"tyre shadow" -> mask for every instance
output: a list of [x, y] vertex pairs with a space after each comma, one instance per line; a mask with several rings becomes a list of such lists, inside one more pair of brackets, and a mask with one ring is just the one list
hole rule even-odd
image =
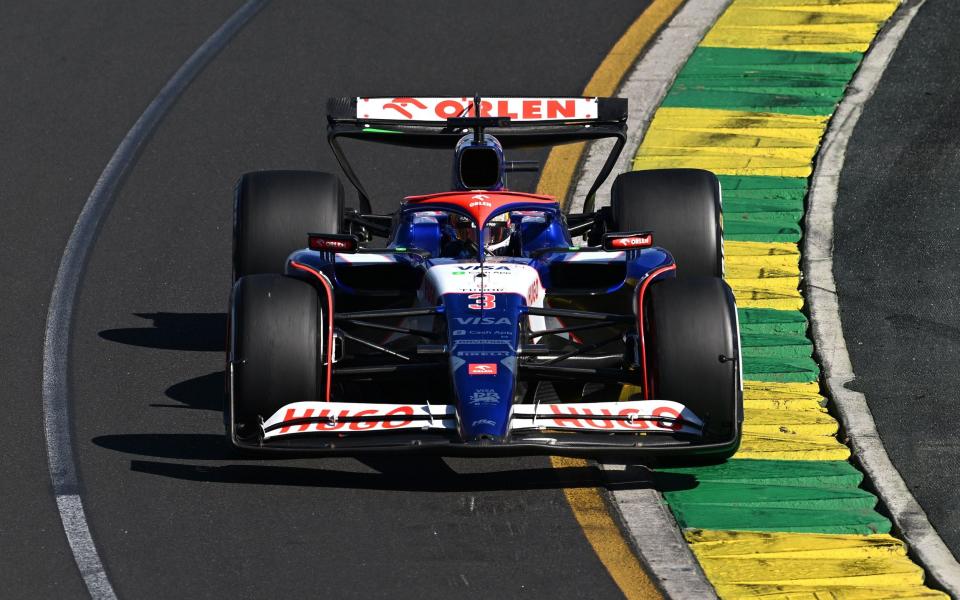
[[179, 382], [168, 387], [165, 391], [166, 396], [180, 403], [175, 405], [154, 403], [151, 407], [172, 408], [186, 408], [221, 412], [224, 407], [225, 381], [224, 382], [225, 372], [221, 370]]
[[225, 348], [227, 318], [226, 313], [183, 313], [157, 312], [155, 313], [133, 313], [138, 317], [151, 321], [151, 327], [118, 328], [100, 331], [98, 335], [105, 340], [123, 344], [149, 348], [173, 350], [223, 352]]

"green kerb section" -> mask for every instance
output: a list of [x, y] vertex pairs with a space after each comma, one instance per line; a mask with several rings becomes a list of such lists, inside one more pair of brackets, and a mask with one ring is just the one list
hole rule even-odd
[[819, 368], [811, 357], [813, 349], [812, 343], [806, 335], [807, 319], [798, 311], [784, 311], [768, 309], [740, 309], [738, 313], [741, 331], [741, 347], [744, 364], [744, 377], [749, 380], [761, 381], [800, 382], [816, 381], [819, 375]]
[[662, 106], [734, 110], [809, 115], [831, 115], [843, 95], [847, 84], [859, 65], [862, 55], [858, 53], [831, 53], [709, 47], [700, 46], [693, 54], [678, 76], [664, 101]]
[[738, 316], [741, 334], [745, 338], [752, 335], [792, 334], [805, 336], [807, 329], [807, 318], [799, 311], [786, 311], [771, 309], [747, 308], [738, 310]]
[[726, 530], [859, 534], [888, 533], [891, 526], [889, 521], [874, 511], [876, 497], [858, 487], [862, 480], [862, 474], [850, 464], [842, 461], [779, 461], [742, 459], [711, 467], [660, 469], [656, 475], [657, 483], [681, 527]]
[[786, 242], [798, 242], [802, 236], [801, 223], [804, 212], [804, 201], [807, 191], [807, 179], [802, 178], [749, 176], [721, 176], [725, 239], [735, 241]]

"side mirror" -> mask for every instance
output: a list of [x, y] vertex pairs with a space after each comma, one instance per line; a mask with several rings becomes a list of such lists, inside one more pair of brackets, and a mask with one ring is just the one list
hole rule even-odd
[[605, 251], [620, 251], [639, 250], [645, 248], [653, 247], [653, 237], [652, 232], [618, 232], [604, 234], [602, 241], [602, 246]]
[[339, 253], [357, 253], [360, 246], [360, 241], [358, 236], [353, 234], [337, 234], [315, 233], [308, 233], [308, 248], [315, 251]]

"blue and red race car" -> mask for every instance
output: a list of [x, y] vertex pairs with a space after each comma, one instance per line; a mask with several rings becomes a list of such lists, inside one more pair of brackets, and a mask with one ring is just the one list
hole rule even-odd
[[[734, 297], [724, 281], [720, 188], [716, 176], [706, 171], [679, 169], [624, 173], [614, 181], [610, 207], [566, 215], [555, 198], [507, 190], [508, 174], [536, 166], [504, 158], [510, 149], [609, 138], [616, 143], [585, 205], [610, 171], [625, 141], [626, 101], [618, 98], [401, 98], [333, 98], [328, 105], [328, 138], [346, 176], [358, 190], [359, 210], [345, 210], [343, 188], [335, 174], [301, 171], [266, 171], [244, 174], [235, 190], [234, 283], [229, 315], [227, 433], [232, 444], [245, 450], [354, 454], [381, 451], [434, 452], [449, 455], [630, 455], [633, 459], [684, 456], [720, 461], [736, 451], [741, 437], [742, 397], [739, 335]], [[375, 214], [339, 143], [341, 138], [426, 148], [446, 148], [453, 154], [451, 191], [403, 198], [392, 214]]]

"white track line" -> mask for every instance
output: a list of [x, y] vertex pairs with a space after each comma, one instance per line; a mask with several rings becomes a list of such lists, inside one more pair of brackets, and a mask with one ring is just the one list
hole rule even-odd
[[185, 89], [210, 61], [269, 0], [248, 0], [190, 56], [163, 87], [134, 124], [117, 148], [98, 179], [77, 220], [62, 255], [49, 303], [43, 352], [42, 405], [48, 464], [54, 493], [66, 538], [90, 596], [96, 600], [116, 598], [91, 534], [79, 493], [79, 481], [73, 448], [69, 412], [69, 358], [71, 323], [81, 278], [101, 225], [108, 214], [119, 186], [143, 145]]
[[[631, 170], [631, 163], [649, 123], [680, 70], [709, 29], [732, 0], [691, 0], [674, 16], [633, 68], [617, 92], [617, 96], [628, 98], [629, 103], [627, 143], [610, 176], [597, 193], [595, 208], [609, 204], [609, 189], [616, 174]], [[642, 489], [624, 489], [611, 491], [625, 527], [652, 579], [667, 597], [678, 600], [687, 599], [705, 600], [716, 599], [716, 594], [690, 549], [659, 492], [650, 485]], [[595, 142], [589, 146], [568, 211], [582, 212], [584, 198], [607, 156], [610, 147]], [[620, 471], [626, 468], [622, 465], [605, 464], [604, 468], [611, 471]], [[611, 472], [611, 479], [616, 481], [616, 475]]]
[[929, 521], [886, 453], [864, 395], [844, 387], [855, 378], [843, 335], [833, 269], [834, 212], [838, 197], [838, 186], [848, 144], [866, 103], [873, 95], [889, 62], [912, 20], [926, 0], [907, 1], [891, 20], [866, 56], [830, 124], [817, 159], [808, 200], [803, 255], [807, 302], [810, 308], [813, 336], [825, 375], [826, 384], [850, 441], [856, 460], [871, 480], [905, 541], [933, 579], [955, 597], [960, 597], [960, 566]]

